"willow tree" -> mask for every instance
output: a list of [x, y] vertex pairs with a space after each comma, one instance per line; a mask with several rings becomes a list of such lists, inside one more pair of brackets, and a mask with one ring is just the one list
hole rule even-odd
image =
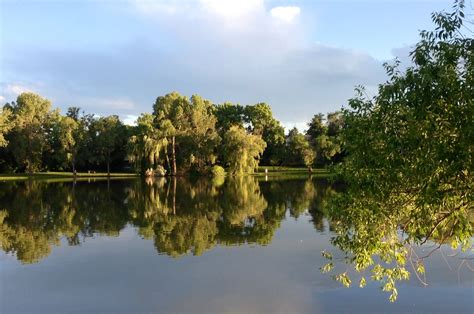
[[[339, 170], [350, 190], [334, 200], [330, 213], [338, 233], [333, 242], [346, 253], [358, 271], [370, 270], [374, 279], [382, 281], [384, 290], [391, 293], [390, 300], [395, 300], [397, 296], [395, 281], [409, 278], [408, 261], [413, 262], [415, 275], [423, 271], [423, 257], [416, 257], [412, 246], [431, 241], [441, 243], [450, 242], [453, 247], [471, 248], [472, 225], [468, 215], [473, 212], [472, 172], [474, 124], [472, 119], [474, 112], [474, 39], [463, 36], [464, 2], [456, 0], [453, 13], [433, 13], [432, 18], [437, 27], [432, 32], [422, 31], [420, 40], [411, 54], [413, 65], [402, 71], [397, 65], [386, 65], [389, 81], [379, 86], [378, 95], [369, 100], [360, 88], [358, 96], [350, 101], [350, 108], [344, 111], [345, 126], [343, 132], [347, 157]], [[335, 277], [347, 286], [352, 281], [346, 272]], [[360, 285], [366, 284], [363, 277]]]
[[158, 97], [153, 107], [153, 113], [156, 125], [168, 140], [171, 148], [171, 175], [177, 175], [177, 142], [187, 129], [189, 124], [185, 114], [186, 109], [189, 105], [189, 99], [176, 92], [173, 92], [163, 96]]
[[185, 146], [190, 148], [185, 153], [187, 158], [199, 173], [205, 171], [216, 162], [217, 156], [217, 147], [220, 142], [220, 138], [216, 129], [216, 124], [217, 120], [213, 113], [213, 107], [211, 102], [197, 95], [193, 95], [190, 100], [190, 104], [187, 108], [186, 113], [188, 120], [188, 128], [186, 131], [186, 139]]
[[224, 159], [229, 168], [229, 172], [234, 175], [241, 175], [245, 173], [252, 173], [258, 166], [260, 158], [266, 146], [265, 141], [259, 136], [247, 133], [247, 132], [243, 127], [233, 126], [224, 134], [223, 144]]
[[[159, 163], [165, 163], [159, 160], [163, 153], [166, 158], [168, 157], [167, 152], [168, 141], [162, 132], [155, 127], [153, 115], [144, 113], [137, 120], [136, 133], [130, 137], [128, 145], [128, 155], [129, 161], [133, 163], [137, 171], [143, 173], [147, 168], [154, 167]], [[168, 164], [170, 159], [166, 159]]]

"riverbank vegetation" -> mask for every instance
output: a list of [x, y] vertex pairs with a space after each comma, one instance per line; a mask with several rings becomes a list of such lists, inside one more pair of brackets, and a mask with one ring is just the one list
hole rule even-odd
[[235, 175], [253, 173], [259, 165], [303, 167], [310, 170], [314, 167], [323, 168], [342, 159], [343, 150], [339, 135], [343, 125], [343, 118], [340, 112], [331, 113], [326, 116], [318, 114], [313, 117], [304, 135], [295, 128], [286, 133], [280, 122], [274, 118], [270, 106], [264, 103], [245, 106], [230, 103], [216, 104], [197, 95], [188, 98], [175, 92], [158, 97], [152, 107], [152, 113], [144, 113], [138, 118], [135, 126], [127, 126], [115, 115], [101, 117], [83, 112], [79, 107], [70, 107], [64, 116], [58, 109], [53, 109], [50, 101], [35, 93], [24, 93], [18, 96], [17, 100], [4, 105], [0, 112], [0, 173], [30, 173], [52, 171], [89, 172], [94, 171], [135, 172], [143, 174], [150, 169], [160, 169], [161, 174], [178, 175], [189, 173], [210, 174], [215, 166], [223, 167], [228, 174]]
[[[341, 136], [345, 144], [346, 158], [338, 168], [338, 173], [348, 186], [348, 190], [332, 199], [329, 215], [336, 222], [333, 226], [337, 234], [332, 242], [345, 253], [347, 260], [354, 264], [357, 275], [352, 274], [346, 270], [335, 274], [335, 278], [348, 287], [356, 277], [361, 287], [365, 285], [367, 276], [382, 283], [382, 289], [390, 294], [390, 301], [397, 299], [396, 281], [408, 279], [413, 273], [424, 286], [424, 260], [445, 243], [450, 243], [453, 248], [472, 252], [473, 177], [472, 172], [474, 133], [474, 41], [472, 36], [463, 36], [465, 18], [463, 1], [456, 1], [452, 13], [435, 13], [431, 16], [437, 28], [433, 31], [422, 31], [420, 40], [411, 53], [413, 65], [402, 71], [398, 63], [385, 66], [390, 80], [379, 86], [377, 96], [369, 98], [360, 87], [357, 97], [349, 101], [350, 107], [343, 112], [345, 124]], [[427, 242], [434, 244], [431, 251], [421, 254], [414, 249]], [[331, 260], [322, 271], [330, 271], [333, 266], [331, 255], [323, 252]]]

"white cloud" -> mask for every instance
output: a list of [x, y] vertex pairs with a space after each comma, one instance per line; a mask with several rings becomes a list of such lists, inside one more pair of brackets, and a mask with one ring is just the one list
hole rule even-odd
[[123, 115], [122, 114], [121, 119], [125, 125], [133, 126], [137, 125], [137, 121], [138, 117], [137, 115], [133, 115], [129, 114], [127, 115]]
[[301, 10], [299, 7], [295, 6], [279, 6], [270, 10], [270, 13], [272, 17], [287, 23], [291, 22], [300, 14]]
[[208, 12], [227, 19], [232, 19], [241, 18], [261, 13], [265, 10], [264, 4], [263, 0], [200, 0], [200, 3], [203, 9]]
[[[122, 43], [109, 43], [106, 50], [88, 46], [81, 50], [37, 47], [33, 49], [21, 49], [21, 53], [9, 55], [7, 70], [18, 75], [10, 82], [40, 81], [47, 85], [40, 85], [43, 96], [52, 98], [55, 104], [64, 109], [71, 105], [79, 106], [87, 112], [106, 115], [110, 114], [133, 115], [151, 111], [152, 104], [156, 97], [175, 90], [189, 96], [196, 93], [217, 103], [231, 101], [245, 105], [263, 101], [270, 104], [276, 117], [283, 121], [291, 121], [285, 124], [288, 129], [295, 125], [302, 131], [306, 120], [316, 113], [338, 110], [353, 94], [354, 85], [375, 85], [384, 79], [383, 70], [380, 63], [368, 54], [312, 42], [305, 21], [297, 18], [300, 11], [298, 7], [288, 7], [266, 8], [267, 0], [238, 1], [234, 0], [168, 1], [133, 1], [134, 14], [143, 19], [139, 33], [125, 38]], [[293, 22], [285, 23], [291, 18]]]
[[29, 85], [28, 85], [21, 83], [16, 83], [18, 82], [12, 83], [0, 82], [0, 90], [1, 94], [0, 99], [1, 102], [6, 101], [11, 101], [16, 100], [17, 97], [21, 94], [25, 92], [37, 92], [38, 88], [38, 87], [33, 88]]
[[31, 92], [31, 91], [28, 87], [18, 84], [8, 84], [5, 89], [5, 92], [8, 94], [15, 96], [17, 96], [25, 92]]
[[207, 18], [211, 16], [218, 17], [225, 19], [240, 19], [251, 15], [260, 14], [261, 12], [265, 12], [265, 7], [264, 0], [200, 0], [196, 1], [160, 0], [153, 1], [147, 0], [129, 0], [130, 3], [141, 13], [145, 15], [158, 15], [162, 14], [167, 15], [186, 15], [195, 18]]
[[[282, 125], [285, 129], [286, 134], [287, 133], [292, 129], [295, 127], [299, 130], [298, 131], [303, 133], [307, 130], [308, 126], [307, 124], [308, 122], [299, 121], [297, 122], [288, 122], [282, 121]], [[308, 117], [309, 120], [312, 117]]]
[[191, 6], [184, 1], [171, 0], [157, 0], [153, 1], [147, 0], [129, 0], [130, 3], [142, 14], [146, 15], [165, 14], [171, 15], [181, 13], [185, 10], [189, 10]]

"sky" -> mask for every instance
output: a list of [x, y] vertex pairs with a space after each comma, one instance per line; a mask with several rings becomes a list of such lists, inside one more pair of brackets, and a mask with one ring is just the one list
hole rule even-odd
[[382, 65], [398, 56], [405, 65], [409, 63], [408, 52], [418, 40], [419, 30], [433, 28], [430, 16], [433, 11], [450, 10], [453, 1], [441, 0], [181, 0], [48, 0], [0, 0], [0, 102], [12, 101], [23, 91], [33, 91], [49, 99], [64, 113], [69, 106], [78, 106], [87, 112], [102, 115], [117, 114], [127, 123], [132, 123], [140, 113], [151, 112], [156, 97], [174, 91], [188, 96], [198, 94], [216, 103], [228, 101], [245, 105], [263, 102], [270, 104], [275, 116], [288, 128], [296, 126], [302, 130], [314, 114], [339, 110], [353, 96], [355, 86], [364, 85], [370, 94], [375, 94], [377, 85], [387, 80]]

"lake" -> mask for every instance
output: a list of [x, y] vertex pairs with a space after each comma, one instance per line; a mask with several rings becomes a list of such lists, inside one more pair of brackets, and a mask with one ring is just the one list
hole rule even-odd
[[[427, 259], [425, 277], [420, 280], [415, 276], [398, 284], [399, 292], [397, 301], [390, 304], [387, 294], [381, 290], [379, 282], [368, 281], [366, 288], [359, 288], [357, 284], [347, 288], [319, 269], [328, 262], [320, 252], [327, 250], [332, 251], [338, 263], [343, 264], [342, 255], [330, 242], [334, 234], [325, 206], [326, 200], [336, 193], [343, 193], [343, 188], [318, 178], [243, 177], [232, 179], [146, 179], [63, 181], [54, 182], [34, 181], [0, 183], [0, 313], [32, 312], [128, 312], [193, 313], [250, 313], [405, 312], [474, 313], [474, 279], [472, 254], [456, 252], [444, 244]], [[429, 252], [437, 244], [430, 243], [418, 248], [418, 252]]]

